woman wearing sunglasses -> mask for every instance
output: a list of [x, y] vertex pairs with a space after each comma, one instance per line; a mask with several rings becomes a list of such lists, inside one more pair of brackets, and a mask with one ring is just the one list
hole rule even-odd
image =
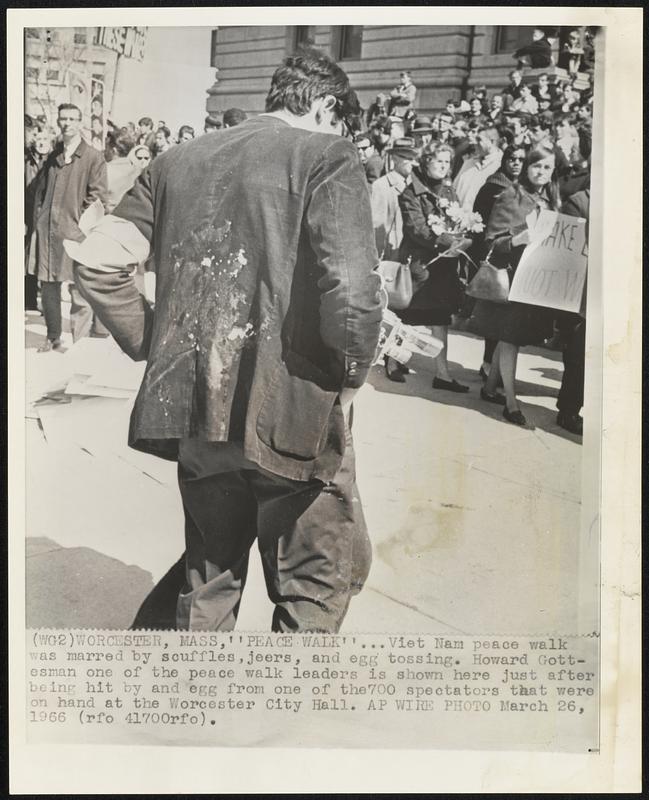
[[[517, 182], [521, 175], [526, 155], [525, 147], [511, 143], [504, 151], [501, 165], [497, 171], [487, 178], [486, 182], [479, 190], [474, 203], [473, 210], [481, 215], [483, 221], [486, 226], [490, 218], [495, 202], [505, 190], [509, 189]], [[493, 354], [498, 341], [486, 338], [482, 365], [480, 369], [480, 375], [486, 382], [491, 366]], [[474, 237], [474, 242], [469, 254], [477, 264], [483, 253], [484, 233], [476, 233]]]

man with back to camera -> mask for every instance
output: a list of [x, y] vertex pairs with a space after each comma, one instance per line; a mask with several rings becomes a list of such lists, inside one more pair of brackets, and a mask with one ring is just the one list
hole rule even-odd
[[[369, 544], [355, 485], [353, 447], [349, 426], [352, 396], [366, 379], [376, 348], [381, 320], [380, 286], [368, 188], [354, 145], [343, 137], [346, 117], [359, 112], [358, 101], [344, 72], [329, 57], [311, 49], [284, 60], [272, 78], [265, 114], [171, 150], [156, 159], [118, 206], [75, 251], [81, 287], [126, 353], [149, 361], [132, 415], [129, 438], [132, 447], [179, 462], [179, 482], [185, 513], [185, 582], [176, 605], [176, 628], [198, 630], [228, 630], [234, 627], [245, 582], [250, 547], [257, 537], [269, 595], [274, 604], [273, 631], [338, 631], [352, 595], [360, 590], [369, 569]], [[155, 314], [135, 289], [129, 266], [146, 257], [151, 244], [157, 275]], [[101, 243], [112, 236], [113, 255]]]

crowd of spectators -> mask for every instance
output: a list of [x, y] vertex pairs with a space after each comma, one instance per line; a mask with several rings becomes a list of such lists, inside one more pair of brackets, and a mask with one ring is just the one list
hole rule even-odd
[[[181, 125], [175, 137], [163, 119], [155, 124], [150, 117], [142, 117], [137, 124], [130, 121], [121, 127], [107, 120], [103, 154], [88, 146], [81, 135], [82, 111], [73, 104], [62, 104], [57, 111], [56, 132], [44, 115], [36, 117], [25, 115], [25, 310], [34, 311], [41, 310], [46, 321], [47, 339], [39, 349], [43, 352], [61, 349], [61, 287], [65, 282], [72, 302], [70, 316], [73, 340], [87, 336], [108, 336], [107, 332], [83, 298], [76, 292], [71, 267], [61, 249], [63, 237], [78, 238], [78, 223], [83, 212], [92, 202], [100, 200], [104, 213], [110, 213], [152, 160], [171, 148], [195, 139], [195, 129], [188, 124]], [[246, 119], [246, 112], [233, 107], [225, 111], [222, 120], [210, 113], [205, 121], [204, 134], [236, 125]], [[57, 174], [71, 163], [74, 169], [61, 185], [68, 186], [63, 194], [57, 193]], [[139, 265], [141, 284], [144, 288], [144, 267]], [[92, 175], [87, 174], [86, 163], [93, 163]]]
[[[588, 216], [592, 131], [594, 47], [589, 32], [570, 31], [555, 68], [545, 31], [535, 28], [531, 43], [513, 53], [517, 64], [500, 87], [476, 86], [465, 100], [449, 99], [444, 108], [432, 116], [417, 112], [417, 89], [410, 74], [404, 71], [395, 90], [377, 94], [354, 138], [370, 186], [377, 248], [383, 259], [409, 261], [416, 289], [410, 306], [399, 313], [405, 323], [425, 326], [444, 344], [437, 361], [433, 388], [462, 393], [470, 390], [449, 373], [448, 326], [457, 323], [485, 337], [484, 359], [479, 371], [484, 383], [480, 398], [503, 406], [504, 419], [519, 426], [527, 424], [516, 395], [515, 381], [518, 350], [523, 346], [540, 343], [563, 349], [565, 372], [558, 404], [558, 425], [577, 434], [582, 431], [584, 317], [517, 303], [499, 304], [469, 299], [463, 291], [484, 258], [513, 275], [526, 243], [526, 217], [533, 209], [568, 210], [576, 204]], [[439, 257], [449, 245], [445, 232], [437, 236], [428, 223], [431, 215], [456, 202], [465, 212], [478, 212], [486, 228], [466, 238], [462, 250], [468, 257]], [[386, 358], [386, 373], [391, 380], [404, 383], [409, 370]]]
[[[449, 374], [447, 327], [463, 317], [485, 336], [482, 400], [503, 405], [505, 419], [516, 424], [526, 424], [515, 393], [516, 357], [520, 346], [555, 338], [560, 333], [572, 343], [573, 363], [579, 362], [579, 347], [574, 347], [575, 329], [583, 339], [582, 320], [527, 307], [504, 311], [466, 298], [463, 289], [481, 259], [493, 250], [507, 269], [514, 270], [525, 243], [521, 231], [530, 208], [558, 209], [581, 192], [589, 192], [592, 125], [594, 46], [589, 32], [570, 31], [554, 66], [551, 46], [544, 30], [535, 28], [531, 42], [515, 51], [516, 66], [498, 88], [477, 85], [464, 100], [451, 99], [435, 114], [418, 112], [418, 90], [409, 71], [403, 71], [394, 89], [379, 93], [364, 115], [350, 121], [350, 130], [369, 184], [378, 252], [385, 259], [409, 260], [417, 286], [411, 306], [400, 314], [408, 324], [429, 326], [443, 343], [433, 387], [461, 393], [469, 390]], [[165, 121], [144, 117], [120, 126], [108, 120], [104, 141], [105, 181], [99, 193], [106, 212], [110, 212], [151, 161], [169, 149], [194, 139], [195, 128], [184, 123], [175, 136]], [[440, 204], [458, 203], [465, 211], [480, 213], [486, 231], [472, 235], [463, 248], [469, 258], [437, 258], [447, 244], [443, 234], [435, 236], [426, 220], [440, 209]], [[38, 204], [47, 203], [45, 182], [34, 201], [38, 176], [55, 148], [64, 148], [44, 118], [25, 117], [25, 196]], [[39, 276], [35, 261], [34, 230], [26, 230], [26, 309], [36, 309]], [[204, 135], [243, 123], [247, 114], [235, 108], [205, 117]], [[572, 390], [572, 396], [558, 422], [573, 432], [581, 432], [580, 392]], [[391, 380], [405, 382], [408, 370], [386, 360], [386, 372]], [[48, 345], [43, 350], [60, 347], [60, 330], [48, 333]]]

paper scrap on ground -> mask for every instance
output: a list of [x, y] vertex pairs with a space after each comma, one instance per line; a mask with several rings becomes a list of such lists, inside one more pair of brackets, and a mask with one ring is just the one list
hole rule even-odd
[[79, 375], [73, 375], [66, 387], [65, 392], [66, 395], [77, 395], [127, 399], [133, 396], [134, 392], [128, 389], [113, 388], [93, 383], [89, 376]]

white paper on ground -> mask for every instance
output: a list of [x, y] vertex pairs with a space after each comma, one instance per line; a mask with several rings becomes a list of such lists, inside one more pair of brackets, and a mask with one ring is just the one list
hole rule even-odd
[[65, 394], [70, 395], [93, 396], [100, 397], [128, 399], [134, 397], [134, 391], [126, 389], [112, 388], [105, 386], [95, 384], [90, 380], [90, 376], [82, 375], [73, 375], [65, 389]]

